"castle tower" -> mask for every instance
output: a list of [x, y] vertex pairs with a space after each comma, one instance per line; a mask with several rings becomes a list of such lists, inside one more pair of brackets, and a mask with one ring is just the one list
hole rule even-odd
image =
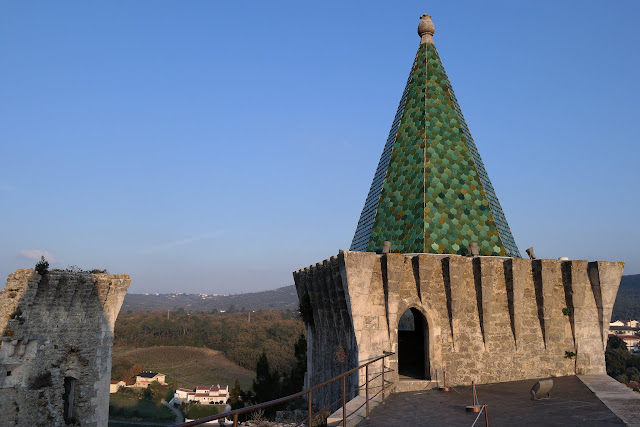
[[[307, 334], [307, 387], [316, 385], [384, 355], [385, 384], [392, 383], [391, 391], [424, 390], [434, 386], [438, 373], [446, 369], [447, 385], [466, 385], [572, 375], [604, 375], [608, 327], [624, 266], [621, 262], [521, 258], [433, 43], [434, 28], [429, 15], [422, 15], [418, 31], [422, 39], [350, 250], [343, 252], [293, 273]], [[314, 392], [313, 402], [321, 408], [342, 399], [342, 383], [335, 382]], [[367, 371], [346, 376], [345, 388], [363, 392]], [[382, 380], [371, 369], [383, 371], [382, 363], [368, 370], [376, 387], [382, 388]], [[463, 256], [474, 241], [478, 244], [480, 256]], [[392, 253], [377, 253], [385, 241], [392, 242]]]
[[467, 254], [469, 245], [477, 241], [480, 255], [521, 257], [515, 241], [463, 115], [433, 41], [434, 26], [429, 15], [425, 14], [421, 18], [418, 30], [421, 40], [412, 68], [354, 235], [350, 250], [375, 252], [381, 249], [384, 241], [391, 241], [393, 252], [409, 253]]

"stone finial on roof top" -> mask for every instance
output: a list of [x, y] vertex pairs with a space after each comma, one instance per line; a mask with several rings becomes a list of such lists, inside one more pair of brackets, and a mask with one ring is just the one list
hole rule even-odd
[[435, 30], [434, 24], [431, 19], [431, 15], [427, 14], [423, 14], [420, 18], [420, 22], [418, 28], [418, 33], [421, 38], [421, 44], [428, 43], [433, 44], [433, 37]]

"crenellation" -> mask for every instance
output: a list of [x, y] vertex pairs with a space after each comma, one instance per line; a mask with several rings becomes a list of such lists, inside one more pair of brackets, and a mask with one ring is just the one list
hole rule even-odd
[[[446, 256], [426, 254], [379, 254], [358, 252], [341, 252], [337, 258], [294, 274], [299, 297], [310, 294], [316, 323], [308, 326], [312, 364], [309, 373], [309, 386], [330, 378], [318, 373], [325, 369], [335, 375], [345, 371], [390, 350], [397, 353], [388, 360], [391, 380], [398, 380], [398, 322], [405, 309], [414, 308], [425, 318], [427, 331], [428, 378], [434, 379], [436, 370], [446, 369], [448, 384], [484, 383], [604, 371], [604, 348], [602, 323], [598, 311], [609, 317], [624, 265], [619, 263], [543, 260], [528, 260], [516, 258]], [[328, 366], [325, 362], [334, 360], [337, 344], [347, 352], [345, 364]], [[322, 299], [316, 293], [321, 286], [329, 297]], [[337, 336], [322, 330], [340, 328]], [[575, 358], [568, 357], [566, 352], [576, 352]], [[334, 307], [329, 310], [321, 304], [329, 304]], [[337, 397], [330, 392], [324, 398]]]

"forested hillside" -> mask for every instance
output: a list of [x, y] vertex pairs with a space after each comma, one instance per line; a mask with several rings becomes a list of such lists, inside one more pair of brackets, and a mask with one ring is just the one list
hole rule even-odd
[[302, 321], [292, 313], [273, 311], [240, 312], [236, 313], [187, 313], [183, 309], [169, 314], [167, 319], [167, 312], [144, 312], [120, 313], [115, 325], [114, 346], [135, 347], [164, 346], [184, 346], [205, 347], [223, 352], [229, 359], [241, 366], [253, 371], [256, 367], [256, 362], [264, 350], [268, 356], [271, 366], [281, 372], [289, 372], [295, 364], [294, 346], [304, 329]]
[[633, 319], [640, 320], [640, 274], [628, 275], [622, 277], [620, 286], [614, 307], [612, 317], [612, 321], [620, 319]]
[[296, 311], [298, 303], [297, 294], [294, 285], [258, 292], [226, 295], [184, 293], [160, 294], [127, 294], [122, 305], [121, 312], [138, 311], [159, 311], [176, 310], [180, 308], [191, 312], [195, 311], [208, 312], [224, 310], [238, 311], [245, 310], [263, 310]]

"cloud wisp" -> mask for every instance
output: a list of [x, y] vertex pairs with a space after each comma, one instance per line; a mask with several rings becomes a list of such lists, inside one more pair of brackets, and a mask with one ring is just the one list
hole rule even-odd
[[33, 249], [31, 250], [21, 250], [18, 254], [19, 257], [22, 258], [39, 261], [42, 256], [50, 263], [57, 263], [57, 257], [53, 254], [49, 252], [44, 250]]
[[195, 242], [216, 237], [224, 233], [228, 232], [228, 230], [221, 230], [213, 232], [207, 233], [199, 235], [159, 245], [157, 245], [142, 249], [137, 252], [140, 254], [146, 254], [155, 253], [171, 249], [177, 247], [186, 245]]

